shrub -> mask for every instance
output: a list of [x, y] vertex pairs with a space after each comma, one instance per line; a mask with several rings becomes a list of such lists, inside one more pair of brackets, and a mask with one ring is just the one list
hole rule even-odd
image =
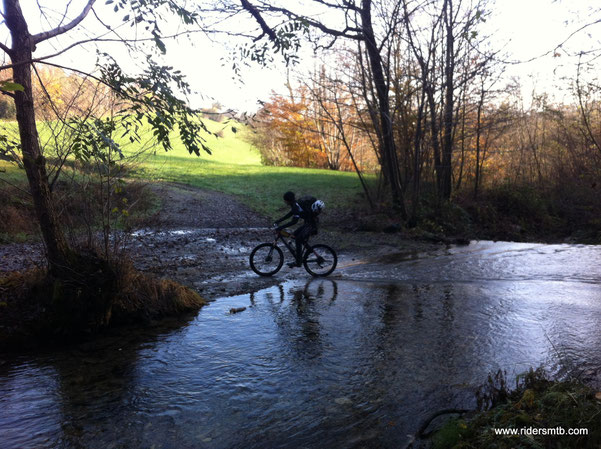
[[40, 267], [23, 273], [15, 272], [0, 279], [0, 349], [8, 350], [28, 345], [77, 339], [117, 324], [142, 322], [198, 309], [206, 303], [198, 293], [173, 281], [156, 279], [137, 271], [129, 260], [125, 259], [109, 262], [93, 252], [80, 250], [75, 256], [78, 260], [79, 271], [58, 279]]

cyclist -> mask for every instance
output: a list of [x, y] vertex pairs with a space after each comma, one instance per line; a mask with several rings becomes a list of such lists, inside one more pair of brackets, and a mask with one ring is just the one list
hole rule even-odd
[[[322, 201], [310, 196], [302, 197], [297, 201], [294, 193], [288, 190], [283, 196], [285, 203], [290, 207], [290, 211], [284, 216], [274, 222], [277, 233], [283, 229], [295, 225], [301, 217], [305, 222], [293, 232], [296, 244], [295, 262], [288, 263], [289, 267], [301, 267], [302, 249], [303, 245], [311, 235], [317, 234], [318, 222], [318, 217], [325, 205]], [[282, 222], [290, 218], [289, 222], [279, 225]]]

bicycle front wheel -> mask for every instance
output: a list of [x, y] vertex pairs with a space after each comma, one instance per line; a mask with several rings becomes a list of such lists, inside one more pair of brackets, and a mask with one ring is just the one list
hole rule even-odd
[[337, 256], [335, 251], [327, 245], [321, 244], [313, 245], [310, 250], [306, 252], [303, 260], [303, 264], [306, 270], [312, 275], [318, 277], [323, 277], [327, 276], [333, 272], [337, 264]]
[[264, 276], [272, 276], [280, 270], [284, 261], [284, 256], [282, 250], [276, 245], [269, 243], [263, 243], [254, 248], [250, 255], [250, 265], [252, 270], [259, 275]]

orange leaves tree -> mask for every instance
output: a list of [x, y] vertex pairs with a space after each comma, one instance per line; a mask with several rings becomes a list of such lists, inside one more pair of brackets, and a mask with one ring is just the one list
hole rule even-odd
[[319, 136], [314, 131], [314, 125], [312, 121], [310, 112], [311, 104], [304, 89], [301, 88], [296, 100], [294, 97], [288, 98], [276, 94], [272, 94], [270, 101], [264, 104], [258, 114], [257, 131], [255, 142], [261, 150], [263, 160], [266, 164], [277, 165], [322, 168], [328, 168], [328, 159], [319, 140]]

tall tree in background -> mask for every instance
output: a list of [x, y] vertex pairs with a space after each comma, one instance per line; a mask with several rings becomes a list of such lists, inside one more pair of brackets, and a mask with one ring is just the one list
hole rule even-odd
[[[424, 5], [413, 2], [404, 2], [403, 7], [403, 20], [407, 33], [408, 44], [418, 64], [420, 73], [419, 80], [427, 102], [438, 193], [440, 198], [444, 200], [450, 199], [452, 189], [455, 131], [460, 122], [461, 100], [466, 97], [462, 94], [477, 75], [483, 73], [493, 57], [482, 48], [485, 38], [479, 35], [478, 26], [484, 19], [487, 6], [487, 0], [468, 1], [464, 0], [438, 0]], [[425, 23], [429, 25], [417, 25]]]
[[256, 131], [254, 141], [261, 150], [263, 160], [267, 165], [294, 166], [320, 168], [328, 168], [328, 156], [315, 130], [311, 104], [306, 88], [300, 88], [295, 91], [291, 89], [289, 97], [285, 97], [274, 93], [268, 102], [264, 103], [255, 120]]
[[359, 179], [366, 197], [372, 210], [374, 206], [373, 199], [362, 172], [364, 168], [358, 158], [358, 154], [365, 155], [366, 151], [364, 132], [359, 125], [358, 112], [352, 103], [352, 95], [348, 87], [342, 87], [346, 84], [340, 79], [327, 74], [325, 66], [322, 66], [314, 75], [309, 88], [314, 105], [313, 110], [315, 126], [326, 150], [329, 160], [337, 160], [339, 169], [344, 160], [348, 160]]

